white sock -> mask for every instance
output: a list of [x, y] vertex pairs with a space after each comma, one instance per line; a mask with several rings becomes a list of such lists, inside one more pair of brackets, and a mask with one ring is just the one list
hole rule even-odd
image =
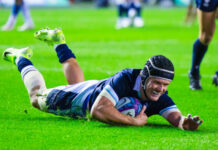
[[46, 88], [45, 82], [42, 75], [41, 74], [34, 66], [30, 65], [22, 69], [21, 74], [23, 80], [27, 90], [28, 90], [28, 93], [30, 93], [32, 89], [33, 89], [38, 86], [40, 87], [40, 90], [45, 90]]
[[8, 26], [14, 26], [16, 22], [16, 18], [18, 18], [12, 14], [11, 14], [8, 19], [7, 23], [5, 24]]
[[31, 71], [38, 71], [33, 65], [30, 65], [26, 66], [26, 67], [22, 69], [21, 74], [23, 81], [25, 76], [25, 75]]

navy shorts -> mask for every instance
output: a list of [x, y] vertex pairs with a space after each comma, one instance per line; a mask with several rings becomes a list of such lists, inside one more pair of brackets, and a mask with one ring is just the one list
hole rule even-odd
[[57, 89], [53, 89], [48, 95], [47, 97], [46, 104], [47, 108], [47, 112], [52, 113], [58, 115], [72, 117], [72, 118], [85, 117], [86, 112], [84, 111], [83, 106], [84, 103], [79, 99], [81, 98], [75, 98], [77, 94], [71, 92], [67, 92], [62, 90]]
[[218, 6], [218, 0], [196, 0], [196, 7], [201, 10], [205, 12], [211, 12], [216, 10]]

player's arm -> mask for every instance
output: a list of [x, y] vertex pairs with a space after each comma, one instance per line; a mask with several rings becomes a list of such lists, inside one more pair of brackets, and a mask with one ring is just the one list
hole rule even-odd
[[188, 117], [184, 117], [181, 113], [180, 111], [170, 97], [166, 94], [165, 94], [160, 97], [159, 102], [160, 109], [159, 114], [163, 117], [170, 123], [174, 126], [184, 130], [197, 130], [197, 129], [202, 122], [198, 116], [192, 117], [190, 116], [192, 115], [188, 115]]
[[147, 122], [147, 117], [144, 112], [146, 108], [145, 106], [144, 106], [139, 115], [138, 115], [134, 118], [130, 116], [126, 115], [125, 115], [121, 113], [116, 109], [111, 101], [107, 98], [103, 96], [99, 99], [99, 100], [98, 104], [92, 108], [91, 115], [93, 118], [93, 119], [110, 124], [117, 125], [126, 125], [141, 126], [145, 125]]
[[200, 125], [203, 121], [199, 119], [201, 118], [198, 116], [191, 117], [190, 113], [188, 116], [189, 117], [184, 117], [180, 112], [176, 111], [177, 112], [172, 112], [168, 115], [166, 119], [174, 126], [184, 130], [197, 130]]
[[91, 114], [92, 118], [105, 123], [116, 125], [127, 125], [142, 126], [146, 124], [147, 122], [147, 116], [144, 112], [146, 108], [145, 105], [142, 109], [139, 115], [138, 115], [134, 118], [123, 114], [118, 111], [115, 107], [115, 101], [113, 97], [105, 90], [103, 90], [97, 98], [94, 103], [91, 110]]

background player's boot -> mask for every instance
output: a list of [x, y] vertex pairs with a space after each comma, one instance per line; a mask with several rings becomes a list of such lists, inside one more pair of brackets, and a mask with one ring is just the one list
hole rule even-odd
[[3, 56], [2, 56], [4, 60], [11, 62], [14, 64], [15, 64], [15, 61], [17, 57], [22, 56], [28, 59], [29, 59], [31, 58], [33, 54], [32, 49], [31, 49], [28, 47], [20, 49], [12, 48], [8, 48], [3, 52]]
[[34, 29], [34, 24], [32, 23], [26, 23], [22, 25], [23, 26], [18, 27], [18, 31], [23, 31], [30, 30]]
[[13, 30], [14, 26], [15, 25], [9, 24], [5, 24], [7, 25], [2, 26], [1, 30], [4, 31], [8, 31]]
[[134, 8], [130, 8], [132, 9], [129, 9], [128, 14], [130, 21], [130, 26], [133, 26], [134, 20], [136, 16], [136, 10]]
[[42, 29], [34, 33], [34, 37], [42, 41], [44, 41], [48, 44], [54, 46], [52, 45], [58, 44], [62, 44], [66, 43], [65, 40], [64, 34], [63, 33], [61, 29], [53, 29], [55, 30], [47, 28], [46, 29]]
[[202, 88], [200, 80], [200, 76], [194, 76], [190, 73], [189, 73], [190, 87], [190, 89], [195, 90], [201, 90]]
[[123, 28], [126, 28], [130, 26], [130, 19], [128, 17], [124, 17], [122, 20], [122, 24]]
[[1, 28], [2, 31], [6, 31], [13, 30], [14, 26], [16, 22], [16, 17], [14, 15], [10, 15], [8, 20], [6, 24], [3, 26]]
[[213, 77], [213, 84], [216, 86], [218, 86], [218, 74], [216, 73]]
[[143, 27], [144, 25], [144, 20], [140, 17], [135, 17], [133, 23], [134, 26], [137, 27]]
[[115, 29], [116, 27], [116, 29], [120, 29], [123, 28], [122, 23], [122, 18], [118, 18], [117, 21]]

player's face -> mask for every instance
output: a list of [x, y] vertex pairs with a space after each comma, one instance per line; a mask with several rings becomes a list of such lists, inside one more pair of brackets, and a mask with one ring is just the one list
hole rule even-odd
[[170, 84], [170, 81], [165, 79], [156, 78], [154, 77], [150, 77], [147, 82], [146, 87], [146, 91], [145, 91], [147, 95], [148, 98], [153, 101], [157, 101], [161, 95], [165, 93], [167, 89], [169, 84]]

